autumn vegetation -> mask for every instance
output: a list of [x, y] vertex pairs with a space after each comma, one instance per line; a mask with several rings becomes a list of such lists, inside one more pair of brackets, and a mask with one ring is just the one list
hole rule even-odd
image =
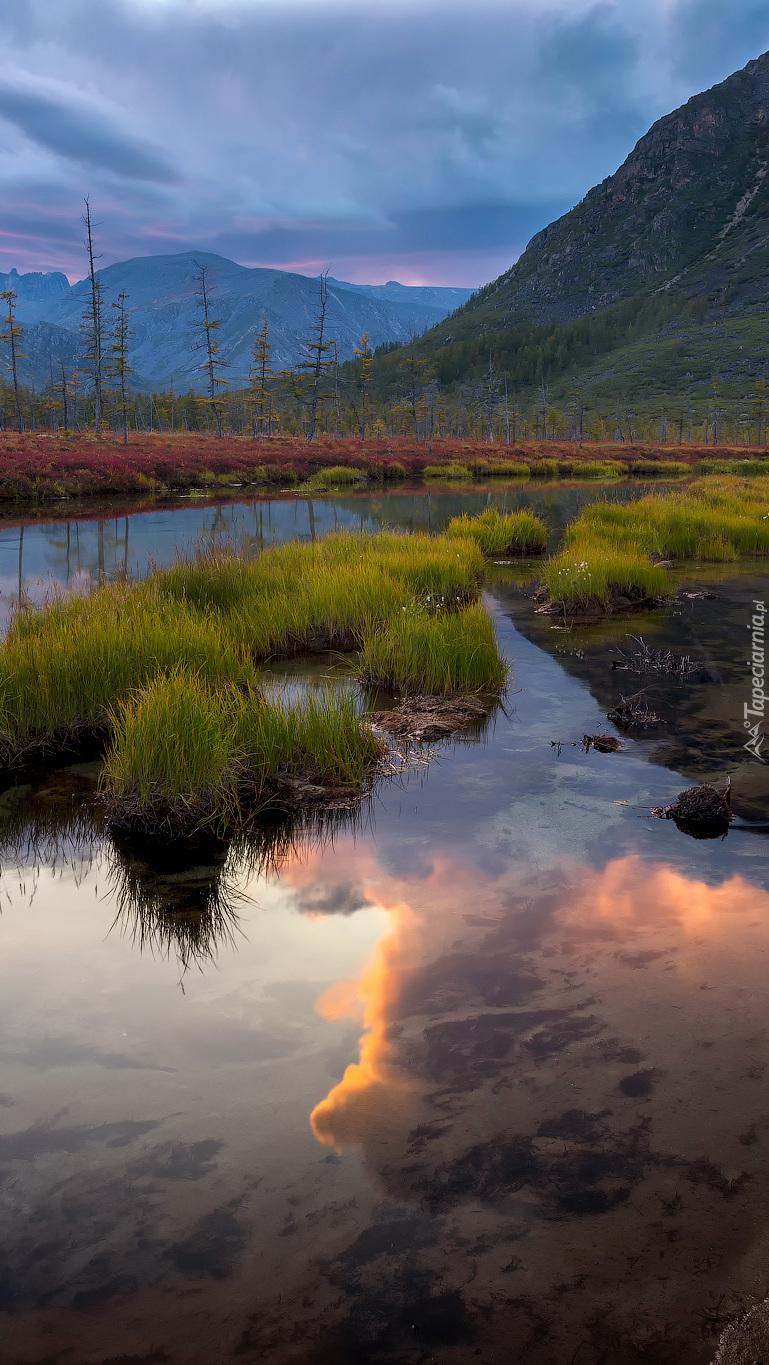
[[608, 481], [623, 477], [672, 479], [699, 471], [769, 473], [769, 457], [764, 449], [696, 447], [671, 448], [662, 445], [602, 446], [597, 460], [595, 447], [568, 442], [530, 441], [508, 446], [445, 439], [428, 444], [406, 438], [366, 440], [318, 435], [312, 444], [299, 437], [274, 436], [261, 442], [242, 436], [212, 437], [202, 433], [148, 434], [132, 437], [127, 446], [89, 432], [69, 437], [32, 431], [21, 436], [0, 432], [0, 503], [49, 502], [58, 499], [199, 492], [222, 493], [244, 488], [267, 492], [296, 490], [320, 492], [409, 479], [448, 480], [589, 478]]

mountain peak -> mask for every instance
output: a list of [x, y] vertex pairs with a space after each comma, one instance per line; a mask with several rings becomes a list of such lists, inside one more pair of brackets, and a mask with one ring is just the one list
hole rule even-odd
[[541, 321], [574, 319], [652, 285], [659, 287], [678, 279], [710, 253], [714, 253], [712, 277], [718, 276], [718, 249], [744, 221], [769, 205], [769, 53], [765, 53], [719, 84], [689, 99], [683, 106], [658, 120], [638, 142], [617, 172], [592, 189], [575, 208], [534, 237], [517, 263], [483, 294], [478, 307], [493, 301], [511, 319]]

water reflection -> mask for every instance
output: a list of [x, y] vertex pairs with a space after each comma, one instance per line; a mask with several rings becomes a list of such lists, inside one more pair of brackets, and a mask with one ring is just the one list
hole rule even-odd
[[625, 500], [643, 495], [649, 488], [640, 484], [572, 486], [494, 483], [494, 488], [463, 485], [434, 490], [421, 485], [373, 493], [366, 491], [320, 497], [270, 496], [249, 500], [165, 499], [145, 505], [132, 499], [99, 506], [69, 519], [48, 511], [18, 523], [12, 518], [0, 520], [0, 600], [6, 615], [18, 601], [38, 601], [55, 586], [69, 588], [125, 573], [141, 577], [152, 563], [167, 564], [178, 551], [185, 552], [204, 542], [234, 541], [255, 551], [290, 539], [312, 540], [339, 529], [369, 530], [390, 529], [441, 531], [452, 517], [466, 511], [473, 513], [492, 505], [504, 510], [527, 508], [545, 517], [554, 539], [559, 539], [565, 525], [586, 502], [606, 498]]
[[[247, 898], [245, 888], [256, 882], [279, 878], [285, 867], [330, 848], [339, 837], [374, 829], [371, 803], [340, 809], [261, 817], [231, 839], [206, 838], [196, 842], [138, 838], [108, 827], [101, 804], [96, 800], [97, 763], [53, 774], [41, 783], [10, 788], [0, 798], [0, 862], [4, 876], [18, 869], [31, 905], [41, 873], [57, 876], [67, 869], [77, 887], [98, 867], [106, 882], [106, 898], [115, 911], [111, 928], [128, 938], [141, 951], [176, 959], [182, 980], [190, 968], [214, 963], [223, 948], [235, 949], [241, 932], [239, 909]], [[329, 909], [322, 897], [314, 909], [323, 914]]]

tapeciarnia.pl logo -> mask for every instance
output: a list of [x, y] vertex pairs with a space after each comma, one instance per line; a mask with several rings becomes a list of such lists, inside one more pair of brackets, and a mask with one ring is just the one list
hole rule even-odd
[[744, 728], [750, 733], [750, 738], [743, 747], [762, 763], [766, 761], [761, 752], [765, 737], [761, 729], [767, 697], [764, 691], [765, 671], [765, 635], [764, 626], [766, 611], [763, 601], [753, 600], [754, 613], [747, 628], [751, 631], [752, 642], [751, 657], [747, 662], [751, 672], [751, 701], [744, 704]]

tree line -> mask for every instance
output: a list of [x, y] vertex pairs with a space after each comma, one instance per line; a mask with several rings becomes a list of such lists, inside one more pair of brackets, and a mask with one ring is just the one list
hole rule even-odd
[[[769, 422], [769, 394], [762, 378], [743, 397], [726, 394], [721, 380], [714, 374], [706, 398], [694, 402], [688, 393], [638, 408], [621, 392], [607, 405], [578, 377], [556, 386], [552, 382], [622, 340], [640, 336], [674, 307], [666, 300], [632, 300], [569, 324], [487, 330], [466, 321], [472, 311], [466, 304], [439, 328], [444, 335], [386, 344], [372, 351], [368, 334], [361, 336], [352, 360], [340, 362], [338, 344], [329, 331], [327, 271], [319, 277], [316, 313], [296, 366], [273, 370], [268, 317], [254, 329], [247, 382], [233, 383], [221, 339], [222, 318], [216, 316], [215, 286], [205, 266], [198, 265], [195, 280], [198, 308], [192, 340], [200, 386], [178, 394], [172, 386], [160, 392], [143, 392], [134, 383], [130, 297], [124, 290], [107, 307], [97, 270], [90, 203], [86, 197], [84, 219], [89, 291], [81, 323], [82, 350], [75, 367], [53, 366], [42, 394], [19, 382], [25, 330], [17, 319], [15, 291], [4, 291], [0, 340], [7, 348], [6, 380], [0, 382], [0, 422], [4, 428], [110, 432], [127, 444], [130, 432], [206, 431], [220, 437], [229, 432], [261, 440], [277, 435], [379, 438], [407, 437], [431, 447], [436, 440], [454, 439], [508, 445], [527, 440], [687, 444], [766, 445]], [[703, 306], [697, 300], [684, 306], [694, 320]], [[490, 285], [474, 297], [482, 303], [491, 290]]]

